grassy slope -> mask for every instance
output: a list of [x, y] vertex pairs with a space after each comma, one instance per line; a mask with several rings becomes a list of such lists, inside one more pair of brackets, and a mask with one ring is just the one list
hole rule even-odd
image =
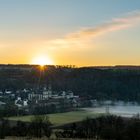
[[[75, 111], [71, 112], [61, 113], [52, 114], [48, 114], [48, 116], [51, 122], [55, 125], [59, 125], [73, 122], [80, 121], [86, 118], [87, 117], [95, 117], [99, 115], [100, 114], [95, 114], [90, 112], [84, 111]], [[11, 120], [19, 120], [29, 122], [31, 120], [32, 116], [33, 115], [28, 115], [30, 116], [22, 116], [16, 117], [12, 117], [8, 118]]]

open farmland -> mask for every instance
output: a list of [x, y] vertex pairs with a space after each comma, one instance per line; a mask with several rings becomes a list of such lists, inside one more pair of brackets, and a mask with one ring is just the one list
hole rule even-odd
[[[52, 123], [52, 124], [57, 125], [66, 124], [68, 123], [80, 121], [88, 117], [96, 117], [100, 115], [101, 114], [95, 113], [97, 114], [86, 111], [71, 111], [73, 112], [60, 113], [52, 114], [48, 114], [48, 116], [50, 120]], [[21, 116], [11, 117], [8, 119], [13, 120], [18, 121], [18, 120], [26, 122], [30, 122], [32, 117], [34, 116], [31, 115], [27, 115], [29, 116]]]

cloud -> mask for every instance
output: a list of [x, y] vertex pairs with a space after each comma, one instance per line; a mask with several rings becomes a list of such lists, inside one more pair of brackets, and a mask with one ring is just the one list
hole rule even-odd
[[72, 33], [66, 37], [69, 39], [81, 39], [85, 38], [86, 39], [95, 37], [99, 35], [107, 34], [107, 33], [116, 31], [121, 30], [128, 28], [132, 26], [134, 26], [138, 23], [140, 23], [140, 11], [135, 11], [128, 13], [126, 16], [118, 18], [115, 18], [108, 22], [106, 22], [102, 24], [92, 28], [86, 28], [77, 32], [73, 33]]
[[89, 28], [85, 28], [75, 32], [71, 33], [67, 35], [63, 38], [60, 38], [49, 41], [47, 46], [51, 46], [50, 49], [63, 48], [68, 48], [72, 46], [78, 46], [82, 47], [83, 46], [87, 46], [87, 45], [90, 41], [91, 40], [96, 37], [100, 35], [105, 35], [109, 33], [110, 32], [114, 32], [119, 30], [123, 30], [137, 25], [139, 22], [140, 24], [140, 11], [138, 10], [136, 10], [128, 13], [121, 17], [117, 18], [113, 18], [112, 20], [105, 22], [104, 23], [99, 25], [95, 27]]

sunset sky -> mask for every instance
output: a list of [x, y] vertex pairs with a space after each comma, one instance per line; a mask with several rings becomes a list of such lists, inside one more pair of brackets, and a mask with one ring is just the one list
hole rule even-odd
[[0, 63], [5, 64], [33, 64], [42, 62], [47, 64], [64, 65], [89, 66], [94, 65], [140, 65], [140, 0], [0, 0]]

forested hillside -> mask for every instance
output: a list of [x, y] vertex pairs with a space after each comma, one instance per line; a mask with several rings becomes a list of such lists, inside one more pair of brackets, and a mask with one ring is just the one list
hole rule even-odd
[[[12, 67], [8, 69], [0, 69], [0, 89], [3, 90], [8, 89], [15, 90], [19, 89], [30, 88], [34, 89], [40, 87], [47, 86], [45, 85], [51, 84], [52, 86], [53, 91], [71, 90], [72, 91], [76, 94], [83, 96], [88, 96], [93, 98], [94, 99], [105, 100], [103, 99], [120, 100], [118, 99], [129, 101], [140, 101], [140, 70], [133, 68], [135, 69], [122, 68], [124, 69], [116, 68], [109, 68], [105, 69], [96, 67], [87, 67], [79, 68], [63, 66], [47, 66], [43, 68], [41, 68], [38, 66], [28, 66], [32, 69], [28, 70], [27, 70], [20, 68], [19, 69], [16, 65], [17, 69], [13, 69]], [[21, 66], [24, 67], [28, 67], [26, 66]]]

